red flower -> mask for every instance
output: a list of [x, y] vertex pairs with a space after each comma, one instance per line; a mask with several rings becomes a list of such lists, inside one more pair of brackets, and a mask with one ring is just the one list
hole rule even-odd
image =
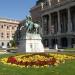
[[10, 63], [15, 64], [17, 61], [15, 57], [13, 56], [12, 56], [8, 58], [7, 63]]

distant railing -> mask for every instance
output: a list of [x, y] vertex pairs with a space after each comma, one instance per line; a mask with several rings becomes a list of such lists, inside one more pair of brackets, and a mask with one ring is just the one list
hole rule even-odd
[[50, 4], [47, 2], [46, 1], [43, 5], [43, 10], [50, 8], [61, 5], [67, 3], [69, 3], [75, 1], [75, 0], [61, 0], [58, 2], [51, 2], [51, 4]]

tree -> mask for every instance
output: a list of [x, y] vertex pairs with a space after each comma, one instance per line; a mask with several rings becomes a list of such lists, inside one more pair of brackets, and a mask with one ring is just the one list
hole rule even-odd
[[16, 47], [17, 46], [16, 42], [16, 38], [15, 34], [16, 36], [16, 32], [13, 37], [13, 40], [10, 40], [11, 47]]
[[11, 43], [11, 47], [16, 47], [16, 41], [15, 40], [11, 40], [10, 43]]
[[37, 0], [36, 3], [36, 5], [40, 4], [42, 2], [47, 1], [45, 0]]

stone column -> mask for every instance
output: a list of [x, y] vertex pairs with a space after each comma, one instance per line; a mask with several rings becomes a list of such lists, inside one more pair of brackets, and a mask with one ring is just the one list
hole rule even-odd
[[60, 2], [60, 0], [57, 1]]
[[51, 5], [51, 0], [48, 0], [49, 4], [50, 7]]
[[70, 8], [68, 8], [68, 32], [72, 32], [72, 24], [71, 17]]
[[58, 12], [58, 33], [62, 32], [61, 31], [60, 19], [60, 12], [58, 10], [57, 14]]
[[66, 40], [68, 40], [68, 48], [71, 48], [72, 46], [71, 41], [71, 37], [70, 37]]
[[58, 42], [57, 46], [58, 44], [58, 48], [61, 48], [61, 38], [59, 37], [57, 37]]

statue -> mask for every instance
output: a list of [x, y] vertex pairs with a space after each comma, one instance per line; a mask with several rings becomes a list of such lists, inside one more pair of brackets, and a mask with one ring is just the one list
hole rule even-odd
[[[27, 17], [25, 21], [25, 25], [24, 23], [23, 28], [25, 28], [25, 32], [24, 30], [25, 35], [24, 33], [21, 40], [20, 39], [19, 50], [17, 51], [22, 52], [28, 52], [26, 53], [30, 52], [28, 53], [33, 52], [31, 53], [36, 52], [44, 52], [44, 48], [42, 42], [41, 41], [42, 39], [39, 33], [38, 32], [39, 27], [40, 25], [36, 23], [33, 22], [31, 17]], [[21, 27], [21, 29], [22, 29], [22, 28]]]
[[26, 25], [26, 32], [31, 33], [36, 33], [37, 34], [39, 26], [39, 24], [35, 23], [33, 23], [31, 17], [27, 17], [25, 25]]

